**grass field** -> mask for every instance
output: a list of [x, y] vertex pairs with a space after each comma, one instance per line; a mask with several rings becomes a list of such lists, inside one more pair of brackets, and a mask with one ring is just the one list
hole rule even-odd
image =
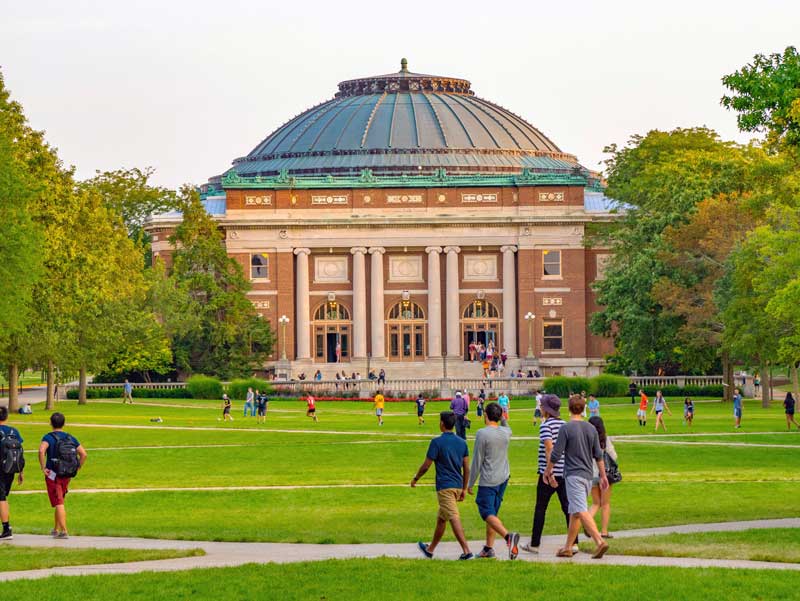
[[[412, 403], [388, 403], [383, 427], [378, 427], [369, 402], [318, 402], [319, 423], [307, 419], [302, 402], [272, 401], [265, 426], [241, 415], [242, 403], [234, 404], [234, 422], [222, 422], [220, 404], [214, 401], [149, 399], [123, 406], [119, 401], [61, 402], [58, 409], [67, 415], [67, 430], [77, 436], [89, 451], [89, 461], [71, 487], [67, 503], [71, 534], [130, 536], [203, 540], [338, 543], [413, 542], [430, 536], [437, 509], [431, 471], [415, 490], [407, 485], [424, 457], [429, 440], [438, 434], [438, 412], [447, 408], [446, 403], [429, 403], [426, 423], [419, 427]], [[60, 598], [100, 599], [111, 588], [129, 598], [239, 599], [243, 596], [286, 599], [393, 598], [473, 596], [502, 588], [502, 593], [542, 598], [568, 588], [574, 598], [644, 598], [707, 599], [796, 598], [798, 576], [691, 569], [677, 578], [673, 569], [637, 568], [633, 579], [629, 568], [523, 565], [375, 560], [251, 567], [232, 570], [203, 570], [189, 573], [94, 577], [0, 586], [2, 599], [33, 598], [56, 585], [63, 593]], [[653, 419], [642, 429], [628, 399], [602, 400], [602, 414], [615, 443], [624, 480], [614, 488], [611, 531], [651, 526], [797, 516], [794, 506], [800, 476], [794, 468], [800, 458], [800, 433], [787, 431], [780, 406], [762, 410], [758, 401], [746, 401], [742, 430], [734, 431], [731, 406], [712, 400], [698, 400], [692, 430], [682, 424], [680, 402], [672, 400], [673, 417], [667, 416], [668, 433], [653, 434]], [[528, 539], [535, 493], [538, 428], [532, 425], [533, 401], [512, 401], [511, 480], [500, 516]], [[12, 525], [17, 533], [47, 533], [53, 520], [34, 452], [42, 435], [48, 431], [47, 414], [39, 410], [33, 415], [11, 417], [25, 438], [29, 467], [25, 485], [11, 494]], [[471, 497], [460, 508], [468, 537], [478, 540], [484, 530]], [[742, 532], [742, 539], [719, 543], [732, 549], [759, 549], [763, 536]], [[544, 532], [562, 534], [563, 518], [553, 502]], [[606, 595], [574, 584], [600, 578], [608, 587]], [[469, 444], [480, 424], [474, 417]], [[624, 553], [624, 539], [612, 541]]]
[[796, 601], [800, 584], [800, 574], [745, 570], [654, 568], [631, 568], [604, 566], [554, 565], [487, 561], [457, 562], [378, 559], [316, 562], [304, 564], [242, 566], [238, 568], [199, 570], [170, 574], [143, 574], [124, 576], [57, 577], [42, 581], [22, 581], [0, 585], [3, 601], [11, 601], [49, 598], [56, 590], [59, 601], [98, 601], [108, 599], [110, 590], [116, 598], [136, 601], [158, 599], [202, 601], [238, 601], [244, 599], [349, 601], [353, 599], [378, 601], [416, 599], [451, 601], [455, 599], [522, 599], [545, 600], [567, 598], [571, 601], [590, 601], [656, 599], [660, 601], [730, 601], [751, 600]]
[[[656, 536], [617, 539], [613, 541], [615, 554], [628, 555], [669, 557], [695, 557], [721, 559], [744, 559], [748, 560], [790, 563], [800, 563], [800, 537], [796, 529], [759, 529], [736, 532], [714, 532], [690, 534], [675, 534]], [[588, 551], [593, 546], [589, 545], [585, 547]]]
[[3, 545], [0, 549], [0, 572], [25, 570], [78, 565], [87, 565], [169, 559], [204, 555], [203, 550], [148, 550], [126, 549], [91, 549], [30, 547]]

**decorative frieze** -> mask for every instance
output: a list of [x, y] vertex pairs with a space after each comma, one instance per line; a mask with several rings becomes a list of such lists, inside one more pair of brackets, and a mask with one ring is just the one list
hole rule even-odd
[[543, 306], [561, 306], [563, 303], [563, 297], [543, 297], [542, 302]]
[[498, 198], [498, 194], [474, 194], [462, 193], [461, 198], [463, 203], [496, 203]]
[[315, 264], [315, 275], [314, 280], [318, 283], [348, 283], [348, 265], [347, 258], [343, 256], [318, 256], [314, 258]]
[[259, 300], [257, 301], [253, 301], [253, 306], [257, 309], [267, 309], [267, 310], [271, 308], [271, 301], [269, 300]]
[[389, 256], [389, 282], [395, 283], [414, 282], [423, 282], [422, 260], [422, 256]]
[[415, 195], [417, 194], [408, 195], [402, 194], [404, 195], [387, 195], [387, 204], [418, 204], [423, 202], [422, 195]]
[[311, 205], [344, 205], [348, 204], [348, 195], [322, 195], [318, 196], [314, 194], [311, 198]]
[[498, 279], [497, 257], [484, 255], [464, 255], [464, 281], [493, 281]]
[[564, 192], [558, 192], [550, 191], [548, 192], [539, 192], [539, 202], [564, 202]]
[[272, 204], [272, 200], [271, 195], [245, 195], [245, 206], [268, 206]]

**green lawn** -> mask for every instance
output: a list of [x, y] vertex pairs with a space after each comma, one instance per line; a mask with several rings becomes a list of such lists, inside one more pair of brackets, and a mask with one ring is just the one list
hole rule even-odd
[[748, 600], [795, 601], [800, 583], [800, 574], [767, 571], [663, 568], [532, 564], [525, 562], [501, 562], [487, 561], [457, 562], [377, 559], [336, 561], [281, 565], [257, 565], [232, 568], [196, 570], [179, 573], [65, 577], [0, 584], [0, 597], [7, 601], [53, 598], [55, 594], [59, 601], [105, 601], [113, 590], [114, 597], [133, 601], [157, 599], [204, 601], [237, 601], [242, 599], [309, 600], [328, 601], [418, 599], [451, 601], [455, 599], [522, 599], [545, 600], [567, 598], [573, 601], [591, 601], [621, 599], [657, 599], [661, 601], [741, 601]]
[[[800, 537], [796, 529], [756, 529], [737, 532], [718, 532], [687, 534], [675, 534], [656, 536], [614, 539], [613, 544], [613, 554], [628, 555], [670, 557], [693, 557], [793, 563], [800, 563]], [[586, 550], [593, 549], [592, 545], [587, 545]]]
[[202, 549], [179, 550], [104, 549], [86, 548], [88, 549], [70, 548], [32, 547], [12, 545], [3, 543], [0, 547], [0, 572], [41, 569], [45, 568], [80, 565], [88, 565], [170, 559], [184, 557], [202, 556], [206, 554]]

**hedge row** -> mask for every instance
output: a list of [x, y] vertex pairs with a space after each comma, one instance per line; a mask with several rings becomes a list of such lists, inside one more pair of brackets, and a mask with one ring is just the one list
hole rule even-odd
[[[629, 395], [629, 385], [631, 380], [624, 376], [609, 374], [603, 374], [591, 378], [556, 376], [544, 379], [543, 387], [547, 392], [555, 394], [566, 399], [570, 394], [585, 391], [589, 394], [593, 394], [599, 397], [623, 397]], [[690, 385], [682, 387], [676, 385], [654, 386], [647, 385], [643, 389], [648, 396], [654, 396], [657, 390], [661, 390], [665, 397], [701, 396], [718, 397], [723, 397], [723, 385], [700, 386]]]
[[[175, 399], [182, 399], [187, 398], [188, 392], [183, 388], [160, 389], [138, 388], [134, 386], [133, 394], [134, 398], [152, 398]], [[110, 388], [90, 387], [87, 390], [87, 399], [105, 399], [122, 398], [123, 390], [121, 387]], [[75, 388], [67, 391], [67, 399], [78, 399], [79, 391]]]

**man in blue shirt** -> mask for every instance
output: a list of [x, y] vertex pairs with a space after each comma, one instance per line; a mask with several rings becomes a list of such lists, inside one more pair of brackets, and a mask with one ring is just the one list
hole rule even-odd
[[735, 428], [738, 429], [741, 427], [742, 407], [742, 397], [739, 389], [737, 387], [734, 391], [733, 402], [734, 413], [735, 423]]
[[[0, 470], [0, 520], [2, 523], [2, 533], [0, 533], [0, 540], [10, 540], [13, 538], [11, 529], [9, 523], [10, 516], [7, 498], [10, 493], [14, 478], [14, 473], [6, 474]], [[7, 425], [8, 411], [7, 407], [0, 407], [0, 440], [7, 436], [14, 436], [22, 443], [23, 439], [17, 429]], [[24, 478], [22, 469], [17, 476], [18, 484], [22, 485]]]
[[452, 432], [456, 423], [456, 416], [451, 410], [440, 413], [440, 426], [441, 436], [433, 439], [430, 443], [425, 460], [410, 483], [410, 487], [416, 487], [417, 482], [428, 470], [433, 463], [436, 467], [436, 488], [439, 507], [434, 535], [430, 544], [418, 542], [418, 547], [425, 557], [431, 558], [445, 531], [448, 521], [462, 549], [460, 560], [467, 560], [473, 557], [464, 533], [457, 504], [465, 499], [469, 474], [469, 451], [466, 442]]
[[123, 389], [124, 389], [123, 394], [123, 405], [127, 402], [133, 405], [132, 392], [132, 385], [127, 378], [125, 379]]
[[86, 462], [87, 454], [84, 448], [74, 437], [63, 431], [65, 416], [59, 412], [54, 412], [50, 418], [50, 423], [53, 430], [42, 438], [39, 449], [39, 462], [45, 477], [46, 487], [51, 505], [54, 509], [54, 529], [50, 532], [54, 538], [63, 539], [69, 538], [67, 531], [66, 521], [65, 498], [71, 478], [58, 475], [59, 465], [64, 466], [64, 456], [59, 457], [58, 451], [59, 445], [66, 443], [74, 446], [78, 470]]

